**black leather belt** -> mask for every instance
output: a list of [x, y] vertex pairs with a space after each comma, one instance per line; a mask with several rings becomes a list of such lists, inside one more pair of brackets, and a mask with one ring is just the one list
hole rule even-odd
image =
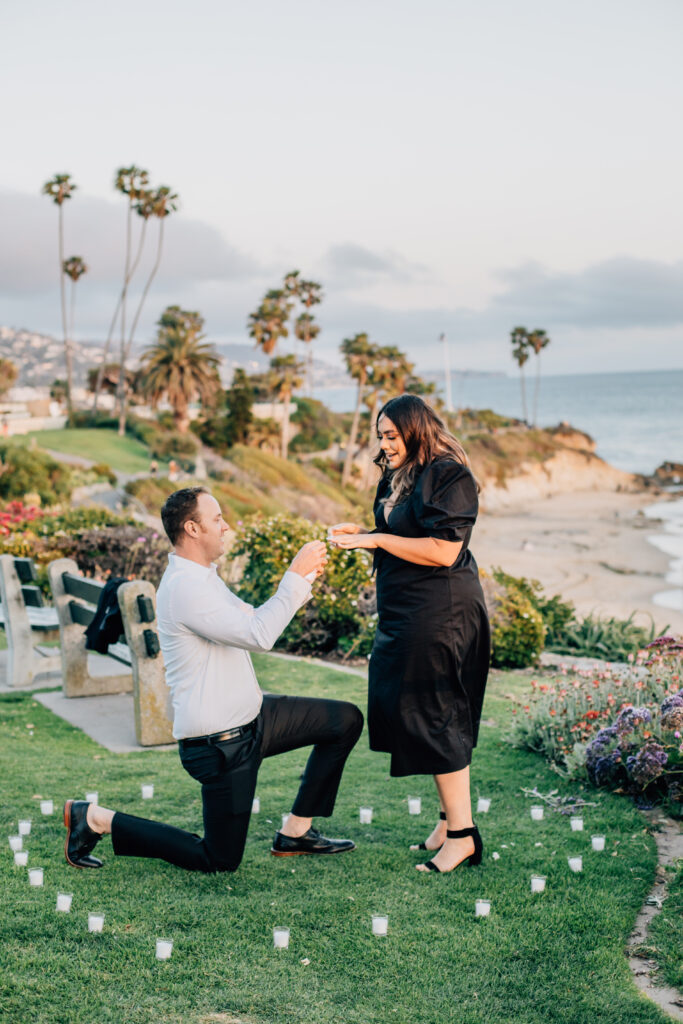
[[245, 725], [221, 732], [196, 737], [184, 738], [179, 741], [179, 745], [185, 747], [212, 745], [241, 737], [253, 731], [257, 721], [255, 718], [253, 721]]

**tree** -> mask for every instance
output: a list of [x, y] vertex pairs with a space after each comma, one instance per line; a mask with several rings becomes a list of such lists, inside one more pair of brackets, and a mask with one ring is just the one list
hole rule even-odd
[[291, 311], [293, 307], [293, 303], [284, 289], [276, 289], [268, 291], [257, 309], [249, 315], [248, 322], [249, 334], [266, 355], [271, 355], [276, 348], [280, 338], [288, 336], [287, 322]]
[[16, 381], [18, 376], [18, 369], [15, 363], [5, 357], [0, 357], [0, 396], [4, 396], [12, 387]]
[[197, 397], [205, 405], [211, 405], [220, 391], [220, 380], [218, 375], [219, 357], [214, 347], [204, 342], [202, 332], [204, 321], [199, 313], [182, 310], [178, 305], [168, 306], [159, 319], [156, 343], [144, 351], [140, 372], [140, 386], [155, 408], [165, 395], [172, 408], [175, 426], [180, 433], [187, 433], [189, 425], [188, 407]]
[[511, 332], [511, 343], [513, 348], [512, 355], [519, 367], [520, 371], [520, 380], [522, 401], [523, 417], [525, 424], [528, 420], [524, 367], [529, 358], [529, 336], [525, 327], [515, 327]]
[[320, 329], [310, 312], [311, 307], [320, 303], [323, 298], [322, 286], [317, 282], [300, 279], [298, 270], [285, 275], [284, 282], [284, 292], [299, 301], [305, 310], [296, 318], [294, 330], [296, 338], [307, 346], [306, 363], [306, 380], [308, 391], [312, 386], [312, 353], [311, 342], [318, 336]]
[[545, 330], [536, 328], [528, 334], [528, 345], [533, 351], [536, 357], [536, 373], [534, 395], [534, 412], [533, 421], [535, 428], [537, 425], [538, 399], [540, 384], [540, 356], [542, 349], [548, 346], [551, 340]]
[[226, 400], [228, 411], [228, 432], [231, 438], [230, 444], [242, 443], [246, 445], [249, 435], [249, 429], [253, 419], [252, 407], [253, 401], [253, 390], [248, 377], [244, 369], [238, 367], [235, 371], [231, 385], [226, 394]]
[[360, 333], [351, 338], [344, 339], [340, 346], [346, 365], [347, 371], [351, 377], [357, 381], [358, 388], [351, 429], [348, 441], [342, 474], [342, 485], [347, 485], [350, 479], [360, 420], [360, 413], [366, 385], [373, 368], [373, 361], [377, 354], [377, 347], [369, 342], [367, 333]]
[[283, 403], [283, 412], [281, 424], [281, 457], [286, 460], [288, 451], [289, 425], [289, 405], [291, 401], [293, 391], [301, 385], [303, 381], [302, 374], [303, 364], [292, 354], [274, 357], [270, 362], [270, 391]]
[[63, 203], [70, 198], [77, 187], [68, 174], [57, 174], [43, 185], [42, 194], [49, 196], [58, 207], [59, 212], [58, 225], [58, 241], [59, 273], [63, 339], [67, 379], [66, 384], [66, 398], [69, 421], [72, 415], [72, 353], [68, 336], [64, 271]]
[[87, 272], [88, 268], [83, 259], [79, 256], [72, 256], [64, 261], [63, 266], [63, 273], [70, 278], [71, 282], [70, 310], [68, 330], [69, 343], [72, 345], [74, 341], [75, 309], [75, 303], [76, 285], [81, 276]]

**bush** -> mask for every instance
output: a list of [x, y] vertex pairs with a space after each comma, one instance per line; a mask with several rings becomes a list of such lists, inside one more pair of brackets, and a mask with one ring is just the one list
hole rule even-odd
[[599, 658], [609, 661], [625, 661], [630, 654], [634, 654], [655, 638], [657, 632], [653, 622], [649, 630], [637, 625], [633, 622], [634, 614], [625, 620], [614, 618], [604, 618], [591, 614], [582, 620], [573, 619], [558, 627], [546, 643], [547, 648], [556, 653], [577, 657], [582, 656]]
[[[363, 656], [369, 653], [374, 638], [376, 618], [370, 563], [362, 551], [332, 548], [325, 574], [314, 586], [311, 600], [297, 614], [278, 641], [278, 647], [298, 653], [316, 654], [333, 652], [345, 656]], [[326, 527], [298, 518], [279, 515], [270, 518], [254, 517], [249, 524], [239, 526], [237, 540], [231, 554], [245, 557], [246, 561], [238, 596], [252, 604], [260, 605], [272, 596], [284, 572], [303, 543], [315, 539], [325, 540]]]
[[107, 480], [111, 485], [115, 485], [117, 482], [117, 477], [115, 473], [107, 463], [97, 463], [90, 467], [90, 472], [96, 475], [98, 478]]
[[493, 601], [493, 606], [489, 611], [490, 616], [492, 645], [491, 664], [499, 668], [521, 668], [534, 664], [543, 649], [544, 641], [544, 630], [542, 618], [529, 599], [514, 586], [509, 586]]
[[559, 595], [547, 598], [539, 581], [511, 575], [496, 567], [493, 571], [493, 576], [496, 581], [507, 589], [514, 588], [531, 603], [533, 607], [541, 616], [545, 632], [545, 647], [550, 650], [556, 638], [570, 623], [576, 621], [574, 605], [568, 602], [563, 602]]
[[137, 523], [133, 525], [120, 525], [97, 527], [79, 532], [73, 539], [70, 557], [74, 558], [85, 575], [105, 580], [110, 576], [147, 579], [157, 587], [168, 563], [169, 545], [167, 539], [156, 531]]
[[22, 499], [25, 494], [37, 494], [44, 505], [54, 505], [70, 495], [71, 477], [69, 468], [45, 453], [17, 444], [5, 443], [0, 445], [0, 500]]

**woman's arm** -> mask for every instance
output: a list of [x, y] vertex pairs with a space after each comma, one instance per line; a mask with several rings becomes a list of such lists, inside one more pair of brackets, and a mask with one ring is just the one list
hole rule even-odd
[[349, 549], [356, 548], [374, 549], [380, 548], [395, 556], [412, 563], [427, 566], [451, 566], [456, 560], [462, 547], [462, 542], [454, 542], [428, 537], [412, 538], [383, 533], [367, 534], [363, 533], [347, 534], [340, 533], [331, 538], [338, 547]]

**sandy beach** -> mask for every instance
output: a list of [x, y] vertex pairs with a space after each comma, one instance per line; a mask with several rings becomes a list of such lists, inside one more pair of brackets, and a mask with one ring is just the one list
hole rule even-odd
[[648, 538], [661, 531], [656, 520], [645, 517], [644, 509], [658, 499], [649, 495], [606, 491], [587, 491], [560, 494], [525, 502], [523, 507], [513, 507], [493, 513], [481, 512], [470, 545], [481, 568], [489, 570], [498, 565], [511, 574], [539, 580], [549, 595], [558, 594], [574, 603], [579, 614], [594, 612], [604, 616], [627, 617], [635, 611], [637, 621], [649, 626], [650, 615], [660, 630], [668, 625], [671, 632], [683, 635], [683, 613], [653, 603], [654, 594], [672, 589], [665, 577], [670, 568], [670, 557], [649, 542]]

